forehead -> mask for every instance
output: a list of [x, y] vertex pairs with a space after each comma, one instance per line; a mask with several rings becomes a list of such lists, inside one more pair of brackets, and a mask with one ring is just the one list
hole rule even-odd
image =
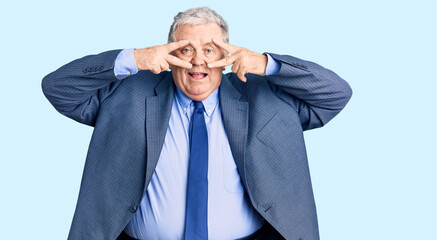
[[218, 24], [214, 23], [206, 23], [208, 24], [195, 25], [185, 24], [180, 26], [176, 29], [175, 36], [175, 41], [185, 40], [189, 40], [191, 45], [201, 45], [210, 44], [213, 38], [217, 38], [222, 39], [222, 33], [221, 29]]

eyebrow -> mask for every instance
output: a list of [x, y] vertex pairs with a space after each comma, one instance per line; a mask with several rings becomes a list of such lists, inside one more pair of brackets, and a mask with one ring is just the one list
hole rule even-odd
[[[201, 47], [210, 46], [218, 48], [220, 47], [216, 45], [212, 42], [214, 41], [211, 41], [206, 43], [202, 45], [201, 46]], [[191, 42], [187, 45], [185, 46], [190, 46], [194, 48], [194, 47], [191, 43]]]

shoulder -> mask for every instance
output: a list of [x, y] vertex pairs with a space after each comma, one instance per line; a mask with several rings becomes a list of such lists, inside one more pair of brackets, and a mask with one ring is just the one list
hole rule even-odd
[[145, 97], [156, 96], [156, 88], [161, 85], [172, 87], [171, 80], [172, 82], [171, 72], [166, 71], [159, 74], [155, 74], [149, 71], [139, 71], [137, 74], [127, 77], [115, 83], [117, 85], [115, 90], [114, 90], [112, 98], [116, 99], [119, 101], [137, 101], [139, 100], [144, 101]]
[[266, 77], [248, 73], [246, 74], [247, 82], [243, 82], [238, 78], [237, 74], [232, 72], [225, 74], [225, 81], [228, 80], [235, 89], [243, 96], [248, 100], [258, 95], [274, 95], [274, 86], [267, 81]]

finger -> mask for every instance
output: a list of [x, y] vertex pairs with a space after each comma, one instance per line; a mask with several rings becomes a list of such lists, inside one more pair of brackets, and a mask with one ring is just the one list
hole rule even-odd
[[237, 75], [241, 81], [246, 82], [247, 82], [247, 78], [245, 76], [245, 72], [241, 71], [240, 70], [237, 74]]
[[213, 38], [213, 43], [223, 49], [227, 51], [227, 52], [232, 54], [238, 51], [239, 48], [236, 46], [226, 43], [221, 40], [220, 40]]
[[169, 65], [166, 61], [162, 61], [160, 65], [161, 71], [165, 71], [169, 69]]
[[150, 66], [150, 71], [155, 74], [159, 74], [161, 71], [160, 66], [158, 65], [154, 65]]
[[221, 67], [228, 66], [234, 63], [238, 57], [237, 55], [232, 55], [227, 57], [226, 57], [222, 59], [212, 63], [209, 63], [208, 66], [210, 68], [216, 68]]
[[180, 59], [176, 57], [171, 55], [167, 55], [165, 59], [170, 65], [177, 66], [185, 68], [190, 69], [192, 68], [192, 64], [191, 64]]
[[169, 53], [173, 51], [189, 44], [189, 40], [181, 40], [181, 41], [169, 43], [164, 45]]
[[231, 67], [232, 72], [237, 73], [239, 71], [240, 67], [240, 61], [235, 61], [233, 65], [232, 64], [232, 69]]

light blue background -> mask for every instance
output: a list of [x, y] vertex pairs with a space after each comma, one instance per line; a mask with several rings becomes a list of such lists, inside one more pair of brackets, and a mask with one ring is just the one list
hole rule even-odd
[[38, 1], [3, 1], [0, 5], [1, 42], [0, 129], [0, 191], [0, 239], [66, 239], [76, 203], [84, 163], [92, 128], [77, 123], [57, 113], [43, 95], [40, 86], [42, 78], [62, 65], [81, 56], [117, 48], [144, 47], [165, 43], [169, 27], [175, 14], [188, 8], [207, 5], [219, 12], [230, 24], [230, 43], [262, 53], [266, 51], [291, 55], [316, 62], [336, 72], [351, 84], [354, 94], [348, 106], [324, 128], [305, 133], [318, 212], [322, 240], [415, 239], [437, 239], [437, 204], [436, 103], [437, 7], [431, 0], [401, 1], [277, 1], [152, 1]]

